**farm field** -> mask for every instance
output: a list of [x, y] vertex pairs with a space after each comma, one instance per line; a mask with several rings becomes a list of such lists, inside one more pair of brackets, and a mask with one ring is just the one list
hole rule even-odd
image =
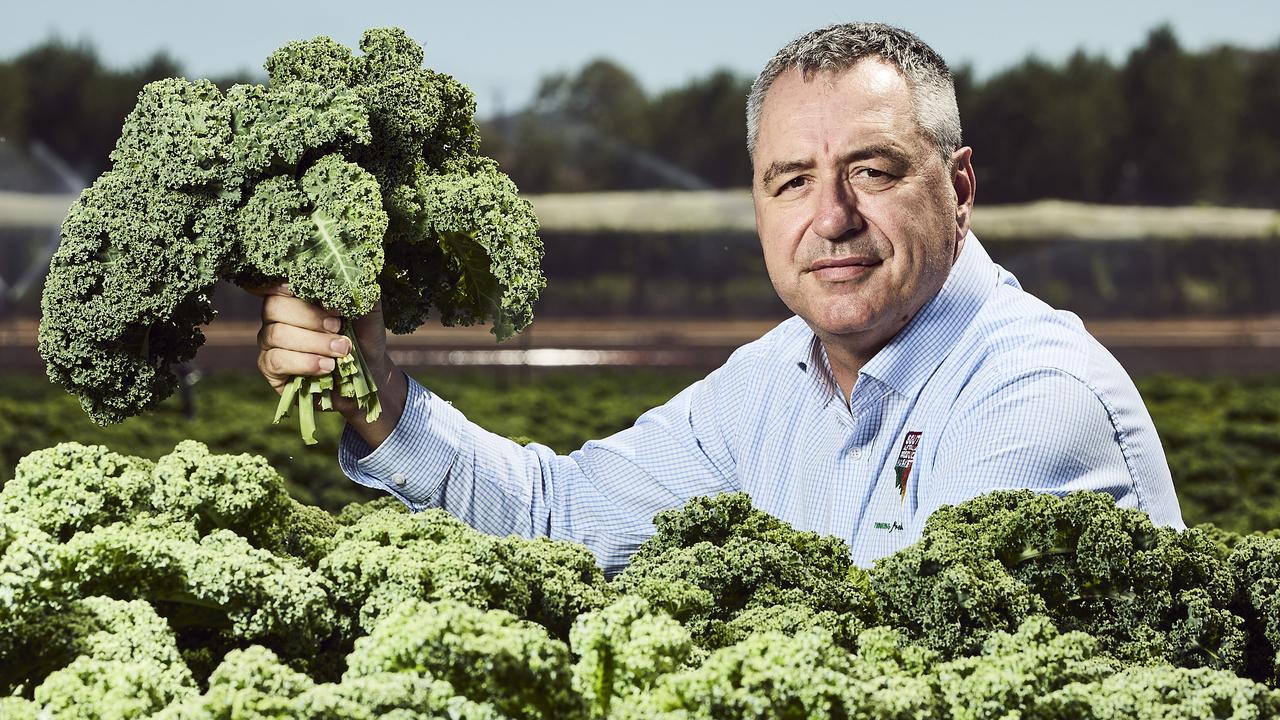
[[[287, 423], [269, 425], [276, 399], [258, 375], [219, 371], [193, 385], [193, 417], [186, 417], [180, 395], [169, 398], [156, 412], [107, 426], [93, 425], [72, 396], [35, 375], [0, 376], [0, 478], [9, 478], [19, 457], [63, 441], [104, 444], [121, 453], [157, 459], [186, 437], [205, 443], [215, 452], [260, 454], [285, 478], [294, 497], [336, 511], [348, 502], [376, 497], [341, 475], [335, 460], [341, 418], [321, 413], [317, 447], [303, 447]], [[1240, 379], [1155, 375], [1137, 381], [1163, 440], [1188, 525], [1206, 521], [1239, 532], [1280, 528], [1280, 375]], [[545, 369], [512, 367], [492, 369], [421, 371], [413, 375], [485, 428], [502, 435], [538, 441], [563, 453], [628, 426], [642, 412], [663, 402], [702, 375], [698, 371], [677, 369]]]
[[[274, 402], [257, 376], [215, 375], [195, 383], [193, 417], [172, 397], [158, 412], [104, 429], [91, 425], [70, 395], [26, 375], [1, 378], [0, 435], [6, 481], [0, 491], [0, 718], [41, 718], [508, 718], [590, 720], [877, 717], [1181, 720], [1275, 717], [1280, 711], [1280, 461], [1280, 378], [1234, 379], [1145, 378], [1140, 384], [1165, 442], [1190, 531], [1156, 528], [1139, 512], [1117, 508], [1108, 496], [1080, 492], [1063, 499], [1026, 492], [993, 493], [934, 514], [921, 540], [865, 569], [852, 567], [844, 541], [795, 530], [755, 508], [742, 493], [699, 499], [655, 517], [657, 531], [622, 568], [604, 574], [587, 548], [570, 542], [484, 536], [437, 509], [412, 515], [389, 497], [367, 501], [333, 468], [337, 418], [322, 416], [321, 445], [304, 449], [290, 426], [266, 427]], [[536, 439], [562, 451], [619, 428], [693, 379], [678, 372], [611, 370], [591, 373], [519, 370], [432, 375], [430, 385], [470, 416], [500, 433]]]

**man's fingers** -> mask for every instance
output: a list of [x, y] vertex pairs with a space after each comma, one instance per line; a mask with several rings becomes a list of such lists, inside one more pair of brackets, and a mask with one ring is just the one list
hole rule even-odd
[[282, 323], [318, 332], [335, 332], [341, 328], [341, 322], [339, 318], [318, 306], [290, 296], [275, 294], [264, 295], [262, 314], [263, 324]]
[[274, 348], [260, 352], [258, 362], [259, 370], [278, 391], [292, 376], [319, 376], [331, 372], [335, 366], [335, 360], [331, 357], [324, 357], [313, 354], [278, 348]]
[[344, 336], [311, 330], [293, 325], [277, 322], [263, 325], [258, 334], [258, 345], [260, 350], [283, 349], [314, 355], [332, 357], [340, 357], [351, 351], [351, 341]]

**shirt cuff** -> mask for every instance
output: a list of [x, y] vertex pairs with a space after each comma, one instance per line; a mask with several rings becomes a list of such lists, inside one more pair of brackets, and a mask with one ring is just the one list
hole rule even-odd
[[375, 450], [349, 425], [345, 426], [339, 446], [338, 459], [341, 470], [354, 482], [391, 493], [415, 511], [438, 505], [444, 480], [458, 455], [462, 415], [449, 404], [406, 375], [407, 393], [404, 411], [392, 432]]

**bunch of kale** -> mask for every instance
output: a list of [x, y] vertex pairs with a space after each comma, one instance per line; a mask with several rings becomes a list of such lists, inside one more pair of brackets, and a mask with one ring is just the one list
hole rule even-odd
[[371, 29], [363, 35], [359, 57], [327, 37], [288, 44], [267, 58], [268, 86], [238, 85], [224, 93], [210, 82], [171, 78], [147, 85], [127, 118], [111, 158], [114, 166], [81, 195], [64, 222], [62, 245], [53, 259], [43, 295], [39, 347], [51, 378], [78, 395], [91, 418], [105, 425], [144, 412], [172, 393], [178, 382], [171, 365], [190, 359], [205, 340], [200, 328], [214, 317], [210, 296], [219, 279], [254, 288], [285, 280], [297, 296], [341, 314], [354, 351], [328, 377], [295, 379], [282, 398], [277, 422], [296, 400], [304, 439], [314, 441], [313, 404], [327, 402], [330, 389], [357, 399], [371, 420], [379, 413], [375, 384], [355, 343], [351, 321], [369, 312], [381, 299], [387, 328], [399, 334], [414, 331], [433, 308], [447, 325], [488, 321], [501, 340], [532, 322], [532, 304], [545, 281], [540, 272], [542, 250], [532, 209], [494, 162], [479, 155], [472, 94], [452, 78], [423, 68], [423, 49], [398, 29]]
[[105, 718], [315, 717], [334, 718], [417, 717], [582, 718], [584, 703], [572, 687], [568, 629], [581, 614], [603, 608], [614, 596], [589, 551], [581, 545], [483, 535], [440, 510], [411, 515], [396, 501], [359, 504], [336, 516], [291, 499], [279, 475], [258, 456], [212, 454], [200, 443], [186, 440], [158, 461], [116, 454], [103, 447], [67, 443], [26, 456], [0, 492], [0, 717]]
[[392, 498], [352, 506], [335, 516], [290, 499], [280, 478], [260, 457], [216, 454], [188, 440], [156, 462], [72, 442], [28, 455], [0, 493], [0, 718], [304, 718], [334, 720], [385, 718], [486, 718], [590, 720], [800, 718], [1199, 720], [1280, 716], [1276, 650], [1280, 642], [1280, 539], [1262, 533], [1243, 537], [1205, 527], [1181, 532], [1152, 526], [1144, 515], [1091, 492], [1060, 498], [1028, 492], [997, 492], [937, 512], [921, 540], [865, 571], [853, 566], [843, 541], [797, 530], [754, 507], [743, 493], [699, 498], [655, 518], [655, 533], [620, 575], [608, 582], [588, 549], [574, 543], [484, 535], [438, 509], [411, 514]]

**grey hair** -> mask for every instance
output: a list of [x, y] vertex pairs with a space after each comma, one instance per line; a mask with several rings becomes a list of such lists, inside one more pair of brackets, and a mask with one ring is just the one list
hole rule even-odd
[[766, 64], [752, 85], [747, 104], [747, 143], [749, 155], [754, 159], [764, 99], [771, 86], [780, 75], [793, 68], [798, 69], [806, 81], [822, 71], [845, 71], [864, 58], [878, 58], [896, 67], [905, 79], [910, 90], [917, 121], [921, 129], [947, 162], [962, 143], [961, 128], [952, 75], [944, 60], [917, 36], [902, 29], [879, 23], [850, 23], [831, 25], [805, 34], [786, 45]]

